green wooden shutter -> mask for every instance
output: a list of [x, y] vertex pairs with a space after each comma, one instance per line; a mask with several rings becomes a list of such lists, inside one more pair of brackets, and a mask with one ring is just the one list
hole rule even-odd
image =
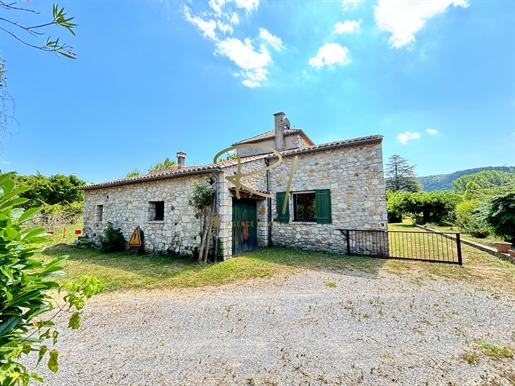
[[322, 190], [316, 190], [316, 217], [317, 223], [321, 223], [328, 224], [332, 222], [331, 215], [331, 210], [330, 189], [326, 189]]
[[286, 199], [287, 199], [286, 192], [277, 192], [276, 195], [276, 199], [277, 221], [280, 222], [285, 223], [289, 222], [289, 206], [287, 202], [286, 209], [286, 210], [284, 214], [282, 212], [285, 198]]

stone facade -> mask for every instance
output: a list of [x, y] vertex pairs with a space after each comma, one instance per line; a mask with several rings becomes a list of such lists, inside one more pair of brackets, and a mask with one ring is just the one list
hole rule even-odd
[[[145, 244], [153, 249], [166, 251], [170, 249], [177, 253], [192, 253], [194, 247], [199, 245], [200, 239], [200, 221], [196, 219], [193, 208], [188, 205], [187, 201], [191, 194], [193, 181], [209, 177], [210, 173], [192, 176], [154, 181], [89, 190], [85, 191], [83, 231], [86, 237], [95, 237], [102, 234], [109, 223], [116, 227], [121, 229], [127, 241], [137, 225], [144, 232]], [[153, 213], [154, 202], [164, 202], [164, 215], [163, 220], [155, 220]], [[102, 215], [98, 216], [101, 210]]]
[[[289, 199], [290, 221], [287, 223], [273, 222], [272, 233], [272, 244], [282, 246], [293, 246], [308, 250], [344, 253], [346, 243], [338, 229], [386, 229], [387, 223], [385, 188], [383, 174], [382, 152], [380, 144], [370, 144], [361, 146], [345, 147], [311, 153], [299, 154], [291, 184]], [[311, 222], [293, 221], [293, 209], [292, 195], [298, 192], [312, 191], [319, 189], [330, 189], [330, 195], [332, 220], [330, 224], [319, 224]], [[289, 177], [294, 159], [294, 155], [283, 158], [283, 165], [271, 174], [270, 191], [275, 192], [286, 191]], [[272, 207], [273, 218], [277, 219], [278, 215], [274, 204]]]
[[[281, 152], [282, 162], [277, 165], [278, 159], [276, 155], [268, 153], [214, 164], [195, 167], [186, 167], [144, 176], [118, 180], [85, 187], [84, 234], [90, 237], [95, 237], [103, 233], [109, 222], [121, 229], [128, 240], [137, 225], [144, 231], [146, 246], [150, 249], [192, 254], [195, 247], [200, 247], [200, 220], [195, 218], [194, 211], [187, 202], [191, 194], [194, 181], [202, 181], [210, 177], [216, 178], [218, 189], [218, 216], [220, 220], [219, 239], [222, 243], [224, 258], [232, 256], [233, 202], [237, 186], [226, 177], [235, 179], [240, 161], [240, 188], [247, 198], [256, 199], [257, 225], [257, 246], [291, 246], [307, 250], [340, 253], [346, 253], [346, 241], [338, 229], [387, 229], [387, 218], [381, 142], [382, 136], [374, 136], [311, 146], [298, 133], [289, 137], [303, 141], [301, 145]], [[330, 223], [318, 223], [320, 218], [313, 218], [309, 221], [296, 221], [293, 198], [316, 193], [322, 190], [331, 197], [325, 209], [330, 211]], [[287, 191], [291, 174], [291, 185], [287, 195], [290, 216], [285, 223], [283, 217], [280, 221], [276, 208], [277, 193]], [[275, 147], [273, 139], [264, 138], [260, 143]], [[273, 198], [265, 198], [260, 195], [268, 192]], [[292, 166], [296, 158], [296, 165], [292, 174]], [[269, 165], [275, 166], [263, 171]]]

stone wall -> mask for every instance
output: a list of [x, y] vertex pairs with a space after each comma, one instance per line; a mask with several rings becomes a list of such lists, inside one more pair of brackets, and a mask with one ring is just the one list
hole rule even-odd
[[[220, 234], [220, 239], [223, 243], [224, 256], [228, 257], [232, 255], [232, 204], [233, 196], [230, 189], [236, 186], [224, 177], [234, 176], [237, 171], [237, 165], [229, 167], [225, 168], [223, 173], [221, 173], [219, 187], [220, 193], [219, 198], [220, 205], [219, 216], [221, 221]], [[266, 193], [266, 172], [255, 174], [241, 178], [240, 183], [252, 189]], [[243, 174], [265, 168], [266, 166], [264, 158], [250, 162], [245, 162], [242, 160], [240, 172]], [[263, 245], [260, 241], [260, 234], [258, 228], [258, 242]], [[258, 222], [260, 217], [258, 208]], [[258, 205], [262, 201], [257, 201]]]
[[[382, 152], [380, 144], [369, 144], [360, 146], [345, 147], [299, 155], [293, 177], [290, 192], [312, 191], [322, 189], [331, 189], [331, 208], [332, 224], [293, 221], [293, 211], [292, 194], [289, 195], [290, 222], [286, 223], [273, 222], [272, 233], [272, 244], [283, 246], [294, 246], [305, 250], [345, 253], [345, 240], [338, 229], [386, 229], [387, 223], [385, 188], [383, 172]], [[271, 170], [271, 189], [273, 193], [286, 191], [294, 156], [283, 157], [283, 163], [278, 167]], [[277, 218], [275, 198], [272, 203], [273, 219]]]
[[[103, 233], [109, 222], [121, 229], [127, 241], [137, 225], [144, 232], [145, 244], [159, 250], [166, 250], [171, 249], [177, 253], [192, 253], [194, 247], [199, 246], [200, 242], [200, 220], [196, 219], [193, 208], [186, 202], [191, 195], [193, 180], [203, 180], [212, 174], [203, 174], [193, 176], [183, 177], [104, 188], [85, 190], [84, 215], [83, 231], [86, 237], [95, 237]], [[164, 202], [164, 219], [160, 221], [151, 220], [152, 202]], [[102, 206], [102, 219], [99, 218], [99, 206]]]
[[[293, 246], [306, 250], [345, 253], [345, 243], [339, 229], [386, 229], [387, 223], [386, 204], [381, 147], [380, 143], [313, 152], [299, 155], [292, 181], [291, 192], [314, 191], [320, 189], [330, 189], [332, 222], [328, 224], [293, 221], [293, 206], [290, 193], [290, 223], [271, 222], [272, 245]], [[191, 194], [193, 181], [204, 180], [213, 174], [207, 173], [104, 188], [85, 190], [84, 234], [90, 238], [103, 234], [108, 222], [121, 229], [128, 240], [137, 225], [144, 231], [146, 244], [158, 250], [172, 250], [177, 253], [192, 253], [194, 248], [200, 246], [200, 220], [195, 218], [193, 208], [186, 203]], [[219, 184], [219, 216], [221, 221], [219, 240], [223, 243], [224, 258], [232, 256], [232, 195], [229, 189], [235, 185], [224, 177], [236, 175], [237, 165], [226, 168], [218, 174]], [[294, 157], [286, 156], [280, 165], [270, 170], [270, 191], [273, 195], [270, 205], [273, 219], [277, 219], [275, 193], [286, 191]], [[256, 204], [258, 219], [258, 246], [268, 246], [269, 223], [268, 218], [268, 200], [258, 200]], [[267, 171], [241, 178], [241, 183], [247, 187], [263, 192], [267, 191]], [[264, 158], [248, 162], [242, 159], [241, 173], [247, 173], [267, 167]], [[152, 215], [155, 211], [153, 202], [164, 202], [164, 220], [154, 221]], [[270, 164], [276, 163], [278, 159], [271, 159]]]
[[[309, 146], [305, 140], [298, 134], [294, 134], [290, 135], [285, 135], [285, 149], [291, 149], [304, 148]], [[243, 148], [238, 148], [237, 152], [241, 157], [257, 155], [264, 154], [269, 152], [268, 150], [256, 147], [245, 147]], [[267, 146], [271, 148], [275, 149], [275, 140], [273, 136], [272, 138], [258, 142], [256, 144]]]

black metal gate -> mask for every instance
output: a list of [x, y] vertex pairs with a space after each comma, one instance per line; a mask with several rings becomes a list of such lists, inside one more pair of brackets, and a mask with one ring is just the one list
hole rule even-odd
[[448, 232], [444, 233], [440, 232], [393, 231], [373, 230], [356, 230], [340, 229], [346, 241], [346, 249], [348, 255], [357, 255], [386, 258], [405, 259], [456, 264], [462, 265], [462, 258], [460, 237], [460, 233]]

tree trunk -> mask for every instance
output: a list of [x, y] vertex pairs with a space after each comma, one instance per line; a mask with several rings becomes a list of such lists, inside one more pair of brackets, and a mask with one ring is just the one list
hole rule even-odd
[[[207, 262], [207, 255], [204, 251], [209, 249], [209, 245], [208, 232], [210, 235], [210, 232], [212, 225], [214, 214], [214, 199], [213, 199], [209, 208], [205, 212], [205, 218], [201, 241], [201, 245], [199, 251], [198, 264], [203, 264], [201, 263]], [[204, 259], [204, 254], [206, 256]], [[207, 243], [207, 248], [206, 246]]]
[[206, 239], [204, 247], [205, 248], [203, 260], [204, 263], [207, 263], [208, 255], [211, 239], [212, 232], [212, 228], [215, 211], [215, 203], [214, 199], [213, 199], [209, 213], [208, 217], [208, 221], [206, 225], [207, 230], [208, 230]]

